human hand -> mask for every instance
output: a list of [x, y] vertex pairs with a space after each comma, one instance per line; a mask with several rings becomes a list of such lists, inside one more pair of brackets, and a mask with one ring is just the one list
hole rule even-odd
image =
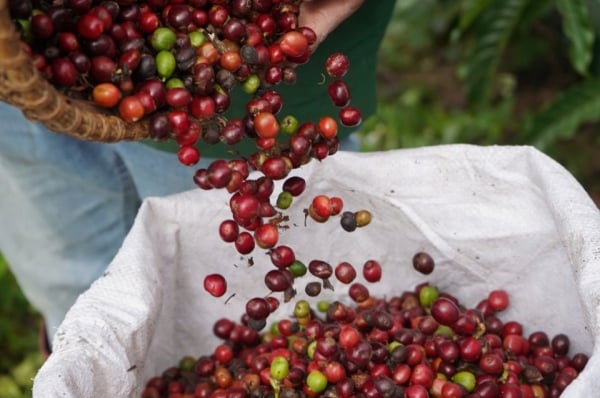
[[337, 26], [351, 15], [363, 4], [365, 0], [303, 0], [300, 6], [299, 19], [299, 26], [305, 26], [311, 28], [316, 34], [317, 38], [316, 42], [312, 44], [311, 49], [314, 50]]

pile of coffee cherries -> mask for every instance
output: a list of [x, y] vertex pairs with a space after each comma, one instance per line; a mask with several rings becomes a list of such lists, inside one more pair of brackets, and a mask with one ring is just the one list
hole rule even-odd
[[[141, 398], [176, 397], [237, 398], [303, 398], [308, 397], [355, 398], [557, 398], [585, 367], [589, 357], [583, 353], [569, 354], [570, 338], [564, 334], [550, 336], [540, 329], [525, 336], [522, 323], [514, 320], [503, 321], [499, 314], [509, 306], [509, 295], [502, 289], [492, 291], [472, 308], [467, 307], [452, 295], [425, 281], [414, 288], [386, 298], [372, 297], [363, 285], [355, 283], [350, 286], [359, 286], [360, 294], [349, 294], [352, 303], [319, 301], [313, 309], [304, 299], [296, 301], [292, 316], [273, 323], [267, 331], [260, 333], [250, 324], [246, 313], [238, 322], [224, 318], [215, 321], [213, 332], [221, 341], [212, 351], [199, 357], [185, 356], [179, 363], [147, 381]], [[424, 251], [413, 257], [413, 267], [424, 274], [433, 272], [434, 260]], [[346, 262], [334, 270], [338, 278], [350, 284], [356, 274], [355, 268]], [[362, 273], [375, 283], [381, 276], [381, 269], [376, 262], [366, 262]], [[250, 312], [267, 311], [258, 299], [249, 301]]]
[[[276, 88], [281, 84], [294, 84], [297, 78], [295, 66], [309, 61], [317, 38], [312, 29], [298, 25], [300, 0], [150, 0], [143, 2], [128, 0], [9, 0], [11, 16], [22, 35], [24, 48], [39, 71], [58, 88], [72, 97], [84, 98], [132, 123], [146, 118], [152, 136], [158, 140], [173, 139], [180, 145], [178, 159], [187, 166], [199, 162], [201, 146], [221, 142], [234, 147], [244, 139], [254, 140], [258, 151], [250, 163], [252, 169], [264, 168], [265, 173], [279, 178], [284, 172], [262, 163], [276, 155], [278, 167], [291, 168], [316, 157], [321, 159], [336, 150], [338, 123], [356, 127], [361, 121], [360, 110], [350, 105], [350, 89], [342, 79], [349, 67], [348, 58], [339, 53], [332, 54], [323, 67], [324, 76], [331, 77], [324, 89], [341, 112], [335, 118], [326, 115], [297, 132], [300, 122], [292, 115], [279, 115], [284, 103]], [[235, 104], [237, 108], [246, 109], [245, 117], [238, 119], [223, 117], [231, 104], [231, 93], [236, 85], [252, 96], [246, 104]], [[286, 139], [278, 139], [280, 132], [286, 133]]]

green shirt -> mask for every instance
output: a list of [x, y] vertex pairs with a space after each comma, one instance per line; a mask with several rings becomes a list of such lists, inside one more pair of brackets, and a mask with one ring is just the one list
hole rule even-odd
[[[351, 105], [358, 107], [361, 111], [364, 120], [376, 111], [376, 66], [378, 49], [393, 11], [395, 0], [365, 0], [364, 4], [327, 37], [307, 63], [297, 67], [297, 79], [294, 85], [279, 84], [275, 88], [283, 97], [283, 107], [278, 116], [293, 114], [301, 122], [311, 121], [316, 122], [323, 116], [329, 115], [336, 117], [340, 109], [334, 106], [327, 92], [327, 85], [331, 78], [325, 79], [325, 59], [334, 52], [341, 52], [348, 56], [350, 63], [349, 71], [343, 79], [348, 84], [351, 94]], [[236, 86], [231, 95], [231, 109], [226, 113], [230, 117], [243, 117], [245, 110], [245, 104], [250, 97]], [[223, 144], [209, 145], [200, 141], [198, 145], [202, 157], [229, 157], [228, 152], [234, 148]], [[252, 153], [255, 148], [253, 140], [245, 139], [235, 146], [235, 150], [245, 155]], [[165, 142], [157, 142], [147, 139], [147, 143], [163, 150], [176, 152], [177, 144], [171, 141]], [[341, 126], [338, 134], [342, 138], [346, 137], [353, 129]]]

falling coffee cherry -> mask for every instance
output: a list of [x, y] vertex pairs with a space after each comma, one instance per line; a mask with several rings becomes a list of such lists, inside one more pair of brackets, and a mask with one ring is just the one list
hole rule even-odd
[[320, 260], [311, 260], [308, 266], [308, 269], [311, 274], [321, 279], [322, 280], [323, 288], [333, 290], [333, 286], [329, 280], [329, 279], [333, 274], [333, 267], [328, 263], [324, 261]]
[[319, 295], [321, 292], [322, 288], [322, 284], [320, 282], [312, 281], [314, 282], [309, 282], [305, 287], [305, 291], [307, 295], [311, 297], [315, 297]]
[[363, 265], [363, 276], [366, 281], [373, 283], [377, 282], [381, 279], [382, 273], [382, 268], [379, 262], [375, 260], [367, 260]]
[[363, 227], [367, 225], [371, 222], [372, 218], [372, 214], [367, 210], [360, 210], [356, 212], [355, 211], [355, 215], [357, 226], [358, 228]]
[[204, 289], [209, 293], [215, 297], [220, 297], [224, 295], [227, 289], [227, 283], [225, 278], [220, 274], [210, 274], [205, 277], [204, 282]]
[[342, 227], [345, 231], [350, 232], [354, 231], [357, 227], [357, 223], [355, 213], [350, 211], [345, 211], [344, 213], [343, 211], [340, 221], [340, 223]]
[[413, 257], [412, 262], [414, 269], [423, 274], [430, 274], [434, 269], [435, 264], [433, 259], [428, 253], [422, 252], [417, 252]]
[[337, 52], [330, 55], [326, 60], [325, 65], [328, 76], [338, 79], [344, 76], [348, 72], [349, 66], [349, 61], [348, 57], [344, 54]]

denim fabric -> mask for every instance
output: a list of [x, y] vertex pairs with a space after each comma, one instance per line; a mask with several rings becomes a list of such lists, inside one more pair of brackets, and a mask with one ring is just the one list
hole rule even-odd
[[51, 337], [69, 308], [80, 294], [100, 275], [113, 258], [131, 226], [142, 199], [148, 196], [165, 195], [193, 188], [193, 169], [182, 166], [173, 154], [159, 151], [143, 144], [126, 142], [115, 144], [89, 143], [51, 132], [26, 120], [18, 110], [0, 102], [0, 250], [9, 264], [27, 298], [44, 316]]

